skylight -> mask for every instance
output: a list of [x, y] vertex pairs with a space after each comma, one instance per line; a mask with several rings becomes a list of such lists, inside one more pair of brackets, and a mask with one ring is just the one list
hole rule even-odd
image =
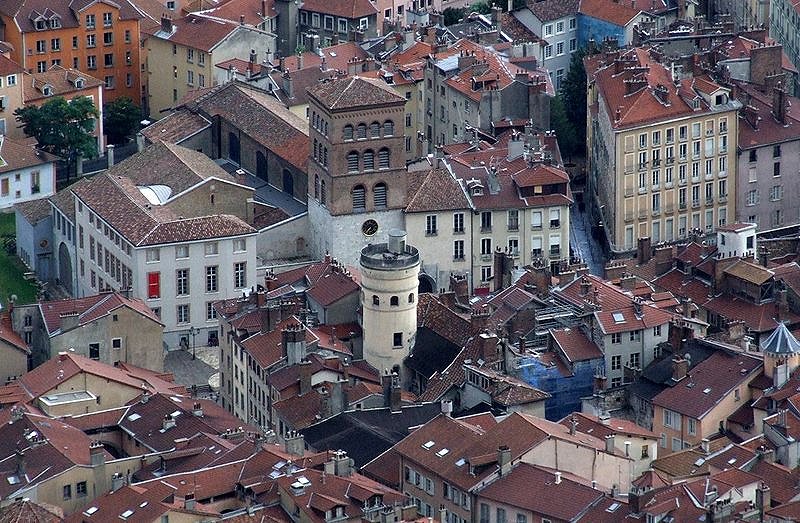
[[133, 515], [134, 513], [134, 511], [129, 509], [120, 514], [120, 518], [125, 519], [126, 519]]
[[151, 205], [161, 205], [167, 201], [171, 195], [172, 191], [171, 188], [165, 185], [157, 185], [139, 186], [138, 189]]
[[134, 413], [128, 416], [128, 418], [129, 421], [135, 421], [141, 418], [142, 417], [141, 415], [137, 413]]
[[463, 466], [466, 462], [466, 458], [462, 458], [455, 462], [455, 464], [458, 468], [459, 467]]
[[441, 458], [448, 454], [450, 452], [449, 449], [445, 448], [442, 449], [436, 452], [436, 455]]
[[607, 512], [612, 513], [616, 511], [619, 508], [620, 504], [621, 503], [613, 502], [606, 510]]
[[612, 312], [612, 317], [615, 323], [624, 323], [625, 321], [624, 315], [620, 312], [614, 312], [613, 314]]
[[84, 512], [85, 515], [90, 516], [97, 512], [98, 508], [99, 507], [93, 506], [91, 507], [90, 507], [86, 510]]
[[707, 394], [711, 392], [711, 388], [705, 388], [703, 391], [704, 394]]
[[435, 442], [432, 440], [430, 440], [423, 444], [422, 446], [425, 450], [429, 450], [434, 446]]

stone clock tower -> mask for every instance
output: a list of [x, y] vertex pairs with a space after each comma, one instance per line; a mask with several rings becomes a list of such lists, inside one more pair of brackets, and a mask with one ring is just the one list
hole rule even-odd
[[309, 89], [309, 117], [311, 153], [309, 160], [309, 184], [308, 207], [310, 230], [310, 248], [313, 256], [322, 257], [327, 252], [347, 265], [357, 266], [361, 249], [367, 244], [376, 243], [391, 230], [404, 228], [403, 208], [405, 204], [407, 184], [404, 129], [405, 99], [397, 94], [381, 80], [355, 76], [322, 83]]

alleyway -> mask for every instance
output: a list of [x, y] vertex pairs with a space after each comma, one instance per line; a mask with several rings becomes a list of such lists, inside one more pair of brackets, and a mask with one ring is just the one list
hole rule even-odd
[[572, 205], [570, 213], [570, 242], [574, 255], [582, 259], [587, 264], [590, 273], [602, 277], [605, 263], [602, 249], [598, 241], [593, 238], [591, 234], [591, 226], [589, 213], [587, 209], [581, 210], [581, 206], [577, 202]]

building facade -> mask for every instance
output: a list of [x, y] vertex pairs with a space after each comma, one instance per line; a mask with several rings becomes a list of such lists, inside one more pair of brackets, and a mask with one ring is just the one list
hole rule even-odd
[[45, 6], [31, 2], [22, 2], [16, 10], [8, 4], [7, 9], [0, 8], [0, 18], [3, 28], [3, 39], [12, 45], [11, 58], [30, 73], [42, 73], [55, 65], [87, 72], [103, 80], [105, 98], [109, 101], [126, 95], [138, 104], [141, 100], [141, 66], [140, 22], [150, 19], [132, 2], [125, 0], [119, 3], [93, 2], [77, 3], [59, 0]]
[[308, 206], [311, 242], [310, 252], [320, 258], [327, 252], [347, 265], [356, 265], [360, 248], [372, 242], [374, 236], [395, 229], [403, 229], [403, 214], [407, 189], [407, 174], [405, 164], [403, 123], [406, 99], [396, 93], [381, 80], [351, 77], [320, 84], [309, 90], [310, 127], [309, 138], [312, 148], [308, 166], [309, 178]]
[[620, 52], [606, 53], [587, 60], [589, 75], [589, 109], [596, 118], [590, 118], [586, 144], [590, 151], [587, 186], [604, 228], [612, 252], [631, 251], [638, 237], [650, 237], [653, 242], [670, 241], [686, 237], [689, 231], [696, 230], [707, 235], [736, 216], [736, 207], [737, 159], [733, 141], [737, 135], [739, 122], [737, 111], [742, 104], [730, 98], [730, 91], [705, 77], [673, 79], [668, 67], [655, 61], [644, 47]]

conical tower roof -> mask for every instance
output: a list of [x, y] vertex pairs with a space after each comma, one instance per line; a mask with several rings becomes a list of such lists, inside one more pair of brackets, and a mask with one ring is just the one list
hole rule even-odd
[[800, 353], [800, 343], [788, 329], [782, 321], [771, 335], [761, 341], [760, 346], [762, 352], [767, 353], [781, 355], [790, 355]]

